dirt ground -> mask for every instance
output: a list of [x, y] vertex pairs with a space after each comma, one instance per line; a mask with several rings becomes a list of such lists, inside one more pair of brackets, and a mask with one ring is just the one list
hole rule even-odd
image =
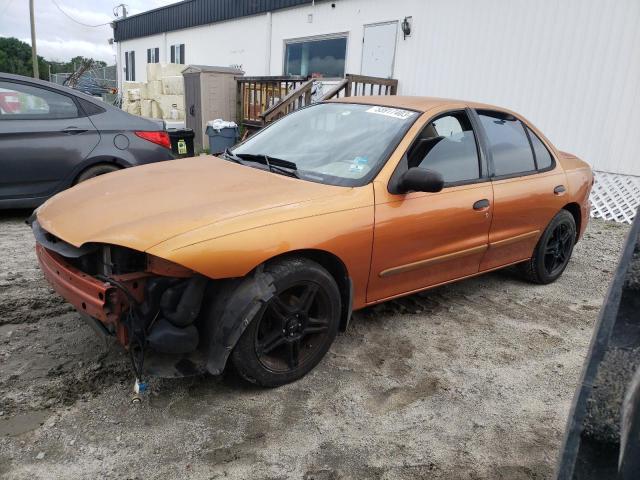
[[546, 479], [552, 474], [571, 401], [594, 324], [629, 227], [593, 220], [583, 241], [578, 244], [566, 273], [554, 285], [534, 286], [523, 282], [510, 271], [497, 272], [357, 312], [347, 332], [339, 336], [325, 360], [310, 375], [294, 384], [271, 390], [252, 388], [231, 377], [152, 381], [152, 391], [140, 406], [131, 405], [132, 376], [124, 352], [114, 344], [102, 342], [80, 318], [47, 287], [37, 267], [30, 230], [22, 222], [28, 211], [0, 214], [0, 477], [10, 479], [55, 478], [135, 478], [384, 479]]

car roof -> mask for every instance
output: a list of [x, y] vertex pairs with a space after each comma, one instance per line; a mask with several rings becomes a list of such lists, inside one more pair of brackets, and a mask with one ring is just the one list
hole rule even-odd
[[44, 80], [25, 76], [1, 72], [0, 73], [0, 80], [6, 79], [25, 83], [29, 83], [45, 87], [49, 89], [58, 90], [81, 98], [103, 108], [113, 107], [106, 103], [96, 99], [78, 90], [72, 89], [68, 87]]
[[374, 105], [408, 109], [424, 112], [443, 107], [450, 108], [463, 108], [468, 107], [495, 110], [512, 113], [510, 110], [504, 108], [482, 103], [461, 100], [433, 97], [411, 96], [384, 95], [382, 96], [358, 96], [344, 97], [337, 99], [331, 99], [330, 102], [351, 103]]

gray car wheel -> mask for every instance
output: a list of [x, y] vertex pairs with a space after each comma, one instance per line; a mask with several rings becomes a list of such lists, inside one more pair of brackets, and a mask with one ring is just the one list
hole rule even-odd
[[76, 179], [74, 185], [82, 182], [91, 178], [109, 173], [116, 171], [120, 169], [117, 165], [103, 164], [99, 164], [90, 167], [83, 171]]

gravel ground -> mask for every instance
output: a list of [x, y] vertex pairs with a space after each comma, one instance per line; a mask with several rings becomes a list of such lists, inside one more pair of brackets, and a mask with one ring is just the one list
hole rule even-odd
[[126, 478], [395, 479], [545, 479], [552, 475], [568, 411], [597, 315], [618, 258], [628, 226], [593, 220], [562, 279], [549, 286], [534, 286], [523, 282], [509, 270], [490, 274], [357, 312], [347, 332], [340, 335], [324, 361], [310, 375], [294, 384], [269, 391], [250, 387], [231, 376], [152, 381], [152, 392], [138, 407], [130, 403], [132, 378], [124, 352], [112, 343], [103, 343], [45, 283], [37, 267], [30, 230], [21, 222], [28, 212], [0, 212], [0, 477], [11, 479], [64, 478]]

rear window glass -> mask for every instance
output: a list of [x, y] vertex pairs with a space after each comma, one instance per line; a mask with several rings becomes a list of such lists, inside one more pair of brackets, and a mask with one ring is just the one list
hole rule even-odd
[[0, 82], [0, 119], [43, 119], [74, 118], [78, 116], [78, 111], [75, 103], [71, 98], [44, 88], [12, 82]]
[[478, 111], [479, 117], [487, 135], [492, 155], [495, 176], [501, 176], [534, 171], [535, 167], [534, 159], [530, 144], [522, 124], [519, 120], [510, 115], [499, 112], [485, 111]]

